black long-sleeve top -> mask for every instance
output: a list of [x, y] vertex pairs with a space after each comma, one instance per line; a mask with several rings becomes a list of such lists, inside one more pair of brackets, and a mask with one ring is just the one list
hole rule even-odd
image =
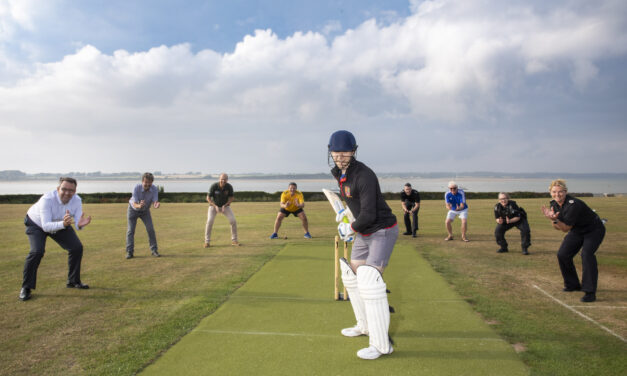
[[381, 229], [392, 227], [396, 224], [396, 218], [392, 211], [385, 201], [380, 189], [378, 180], [374, 172], [364, 164], [354, 159], [350, 164], [343, 178], [340, 169], [336, 166], [330, 171], [338, 182], [342, 198], [344, 199], [356, 219], [352, 224], [353, 230], [365, 235], [371, 234]]

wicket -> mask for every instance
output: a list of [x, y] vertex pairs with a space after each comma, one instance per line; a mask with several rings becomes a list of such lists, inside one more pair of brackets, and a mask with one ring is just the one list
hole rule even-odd
[[[347, 301], [349, 298], [346, 291], [346, 287], [343, 287], [343, 293], [339, 293], [340, 279], [340, 266], [339, 262], [340, 257], [339, 250], [339, 236], [336, 235], [335, 238], [334, 266], [335, 270], [334, 289], [334, 299], [337, 301], [342, 300]], [[343, 257], [348, 260], [348, 242], [344, 242]]]

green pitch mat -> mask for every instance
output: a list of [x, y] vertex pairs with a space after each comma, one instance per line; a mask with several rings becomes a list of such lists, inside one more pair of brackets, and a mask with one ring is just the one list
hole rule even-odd
[[330, 241], [328, 246], [301, 244], [288, 245], [256, 274], [213, 314], [203, 320], [201, 324], [142, 373], [149, 375], [429, 375], [528, 375], [529, 371], [517, 356], [512, 347], [493, 332], [481, 319], [411, 247], [396, 246], [385, 277], [390, 291], [389, 300], [396, 312], [391, 315], [390, 333], [395, 342], [393, 354], [371, 361], [362, 360], [356, 357], [357, 350], [368, 346], [368, 337], [347, 338], [340, 335], [341, 328], [354, 325], [354, 317], [349, 302], [333, 301], [333, 249]]

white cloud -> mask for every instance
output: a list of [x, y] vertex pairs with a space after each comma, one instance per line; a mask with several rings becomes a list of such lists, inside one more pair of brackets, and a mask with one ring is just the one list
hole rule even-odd
[[[384, 25], [372, 19], [331, 39], [317, 32], [298, 32], [282, 40], [268, 28], [244, 37], [231, 53], [219, 54], [210, 50], [192, 51], [190, 45], [159, 46], [143, 52], [116, 51], [108, 55], [87, 44], [58, 62], [37, 64], [23, 79], [0, 87], [1, 159], [8, 158], [15, 145], [24, 145], [24, 131], [40, 138], [70, 136], [79, 143], [82, 152], [95, 151], [101, 156], [84, 159], [86, 166], [101, 163], [105, 154], [110, 162], [121, 163], [135, 152], [146, 155], [158, 149], [156, 160], [165, 165], [159, 170], [221, 170], [196, 160], [222, 154], [214, 163], [239, 165], [240, 171], [276, 171], [284, 160], [290, 160], [292, 172], [312, 164], [310, 155], [323, 149], [331, 129], [355, 128], [373, 137], [384, 123], [401, 134], [415, 132], [438, 141], [425, 145], [424, 156], [438, 152], [434, 145], [447, 142], [448, 126], [461, 131], [469, 124], [476, 126], [468, 140], [480, 145], [494, 133], [494, 125], [502, 122], [523, 123], [520, 117], [534, 109], [524, 107], [536, 100], [533, 80], [548, 78], [559, 82], [555, 98], [572, 88], [584, 93], [603, 72], [599, 65], [607, 58], [622, 57], [627, 53], [626, 8], [620, 1], [606, 1], [596, 8], [577, 2], [558, 2], [556, 7], [538, 11], [524, 1], [508, 7], [497, 1], [461, 1], [411, 1], [412, 16]], [[375, 142], [378, 154], [399, 152], [398, 146]], [[21, 16], [11, 16], [16, 24], [29, 25], [33, 20], [25, 10]], [[3, 7], [0, 11], [2, 21], [19, 9]], [[341, 29], [341, 24], [330, 23], [323, 29], [331, 33]], [[295, 128], [293, 139], [284, 139], [283, 129]], [[229, 159], [230, 154], [247, 157], [234, 162]], [[71, 169], [107, 170], [102, 166]], [[413, 157], [413, 149], [408, 148], [407, 155]], [[303, 145], [300, 135], [308, 135]]]
[[323, 27], [322, 32], [327, 37], [342, 30], [342, 26], [340, 21], [338, 20], [332, 20], [328, 22], [327, 22], [325, 26]]

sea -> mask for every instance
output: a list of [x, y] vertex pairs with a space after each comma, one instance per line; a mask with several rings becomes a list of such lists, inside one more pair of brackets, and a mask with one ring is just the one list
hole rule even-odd
[[[467, 192], [514, 192], [518, 191], [539, 192], [547, 192], [551, 179], [527, 178], [484, 178], [472, 177], [455, 179], [459, 186]], [[591, 193], [595, 195], [620, 194], [627, 194], [627, 179], [623, 178], [600, 179], [592, 178], [574, 178], [566, 180], [570, 192], [579, 193]], [[386, 177], [378, 179], [383, 192], [400, 192], [406, 182], [410, 182], [415, 190], [427, 192], [446, 192], [449, 179], [441, 178], [403, 178]], [[40, 194], [55, 189], [58, 184], [56, 180], [22, 180], [18, 181], [0, 181], [0, 195], [15, 194]], [[250, 179], [233, 177], [228, 180], [236, 191], [261, 191], [271, 193], [286, 190], [290, 180], [276, 179]], [[82, 193], [130, 192], [139, 181], [125, 180], [79, 180], [77, 192]], [[214, 181], [203, 179], [170, 179], [162, 180], [156, 179], [154, 184], [163, 187], [164, 192], [206, 192]], [[319, 191], [323, 188], [332, 189], [337, 189], [337, 185], [333, 179], [304, 179], [296, 181], [299, 190], [305, 192], [312, 192]]]

